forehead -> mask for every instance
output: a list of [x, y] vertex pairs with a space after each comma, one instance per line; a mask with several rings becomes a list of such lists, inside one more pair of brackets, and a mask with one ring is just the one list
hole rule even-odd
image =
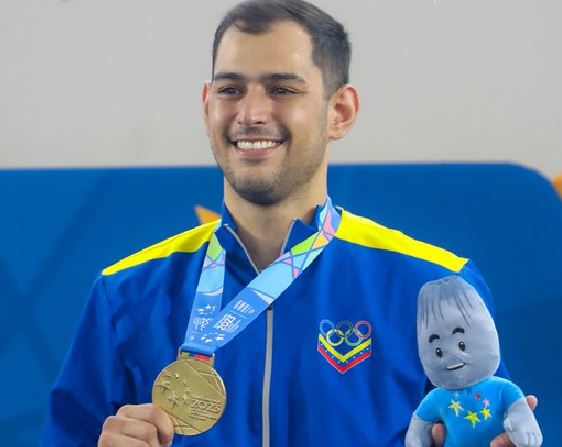
[[433, 331], [437, 328], [441, 327], [445, 329], [452, 328], [459, 326], [466, 327], [472, 322], [470, 316], [466, 316], [469, 322], [467, 322], [461, 311], [453, 301], [444, 301], [433, 307], [428, 314], [428, 323], [427, 328], [422, 324], [422, 331]]
[[287, 72], [304, 73], [318, 68], [312, 62], [312, 44], [310, 36], [299, 24], [292, 22], [280, 22], [272, 25], [266, 33], [260, 34], [252, 34], [241, 32], [235, 27], [231, 27], [225, 32], [217, 52], [215, 63], [215, 72], [221, 71], [238, 72]]

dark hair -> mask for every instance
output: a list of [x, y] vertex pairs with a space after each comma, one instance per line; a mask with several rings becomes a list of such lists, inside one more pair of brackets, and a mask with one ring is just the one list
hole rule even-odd
[[274, 23], [282, 21], [292, 21], [302, 26], [311, 36], [312, 44], [312, 59], [314, 63], [322, 72], [325, 93], [328, 98], [340, 87], [348, 82], [351, 53], [351, 46], [345, 28], [331, 16], [314, 5], [303, 0], [247, 0], [237, 5], [226, 14], [216, 29], [213, 44], [213, 74], [218, 49], [225, 32], [232, 26], [245, 33], [254, 34], [262, 34], [267, 32]]

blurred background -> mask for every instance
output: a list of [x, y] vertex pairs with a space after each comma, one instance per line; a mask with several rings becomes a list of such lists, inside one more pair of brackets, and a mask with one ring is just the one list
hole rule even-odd
[[[237, 1], [135, 0], [0, 0], [0, 379], [4, 385], [0, 419], [1, 445], [37, 446], [48, 395], [74, 331], [91, 282], [103, 267], [130, 253], [198, 223], [195, 206], [219, 211], [221, 203], [221, 180], [213, 162], [201, 119], [201, 85], [210, 77], [212, 36], [219, 19]], [[498, 325], [506, 362], [515, 381], [542, 399], [537, 414], [545, 429], [545, 446], [561, 446], [559, 407], [562, 402], [561, 334], [558, 329], [562, 313], [562, 203], [554, 188], [562, 189], [562, 26], [562, 2], [555, 0], [314, 0], [348, 27], [354, 50], [351, 78], [361, 94], [361, 114], [350, 136], [331, 147], [330, 189], [334, 198], [346, 208], [474, 259], [489, 283], [496, 302]]]
[[[336, 161], [510, 160], [534, 167], [550, 177], [562, 172], [562, 59], [560, 50], [562, 43], [562, 3], [558, 0], [346, 0], [319, 0], [315, 2], [342, 21], [348, 28], [354, 48], [351, 77], [361, 93], [361, 114], [352, 135], [332, 147], [331, 158]], [[203, 165], [213, 163], [202, 125], [200, 103], [202, 82], [210, 77], [210, 54], [213, 32], [221, 16], [236, 1], [134, 0], [0, 0], [0, 123], [0, 167], [60, 166]]]

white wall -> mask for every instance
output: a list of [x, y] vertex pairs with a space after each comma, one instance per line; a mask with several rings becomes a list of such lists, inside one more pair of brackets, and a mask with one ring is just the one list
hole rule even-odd
[[[315, 0], [348, 27], [355, 48], [351, 77], [362, 93], [361, 116], [350, 137], [331, 148], [333, 161], [511, 160], [535, 167], [549, 176], [562, 172], [562, 0]], [[233, 0], [0, 0], [0, 167], [57, 166], [212, 164], [200, 116], [200, 86], [210, 73], [210, 47], [215, 25]]]

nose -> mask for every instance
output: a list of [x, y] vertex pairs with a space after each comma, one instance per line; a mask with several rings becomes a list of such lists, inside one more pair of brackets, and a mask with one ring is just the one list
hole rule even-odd
[[238, 124], [245, 126], [253, 126], [263, 124], [267, 124], [271, 115], [271, 101], [263, 90], [262, 88], [250, 88], [241, 100], [240, 99], [236, 120]]

